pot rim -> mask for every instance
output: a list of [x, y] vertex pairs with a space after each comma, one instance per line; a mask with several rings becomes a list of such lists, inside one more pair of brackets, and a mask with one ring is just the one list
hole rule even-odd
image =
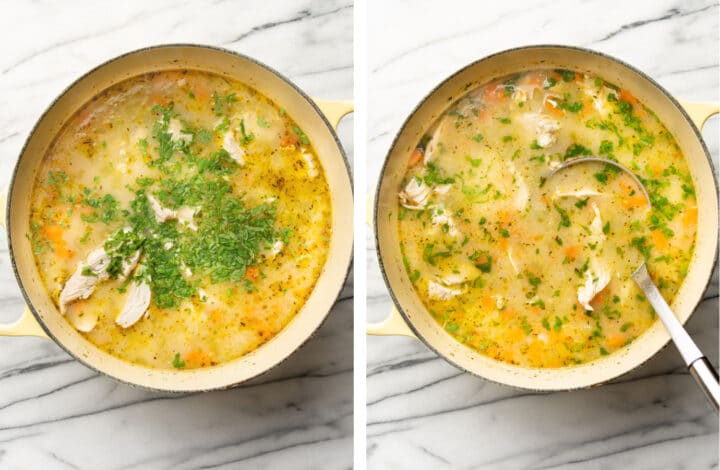
[[[381, 169], [374, 195], [373, 214], [374, 239], [376, 248], [376, 256], [383, 279], [393, 303], [413, 335], [438, 356], [456, 368], [486, 381], [517, 390], [525, 390], [535, 392], [552, 392], [580, 390], [602, 385], [626, 375], [642, 366], [669, 345], [671, 339], [669, 336], [653, 355], [626, 370], [604, 380], [586, 386], [542, 388], [522, 387], [501, 382], [483, 376], [460, 365], [432, 345], [419, 331], [415, 326], [396, 295], [390, 283], [380, 249], [380, 242], [377, 228], [381, 184], [384, 179], [391, 154], [409, 122], [424, 104], [443, 86], [468, 69], [494, 57], [517, 52], [538, 49], [557, 49], [583, 53], [600, 57], [615, 62], [638, 75], [650, 85], [655, 86], [675, 107], [690, 126], [705, 155], [710, 167], [714, 168], [710, 154], [698, 128], [674, 96], [647, 74], [622, 60], [607, 54], [583, 47], [558, 44], [536, 44], [506, 49], [483, 57], [466, 64], [442, 80], [427, 93], [414, 107], [403, 122], [390, 145]], [[718, 250], [716, 246], [714, 253], [713, 267], [707, 280], [700, 299], [683, 323], [687, 323], [695, 312], [699, 303], [703, 301], [712, 280], [712, 275], [718, 264]], [[715, 171], [711, 171], [716, 194], [718, 191], [718, 177]]]
[[[61, 99], [78, 84], [99, 70], [128, 56], [160, 49], [189, 48], [206, 49], [224, 53], [245, 60], [266, 70], [277, 77], [291, 88], [309, 104], [325, 125], [330, 133], [341, 156], [350, 185], [351, 195], [354, 191], [351, 167], [344, 149], [335, 130], [313, 99], [291, 80], [273, 68], [254, 58], [223, 47], [193, 43], [170, 43], [152, 45], [129, 51], [106, 60], [82, 74], [63, 89], [49, 104], [36, 120], [24, 141], [13, 169], [8, 187], [5, 211], [5, 223], [10, 261], [17, 284], [27, 305], [35, 320], [49, 338], [73, 358], [88, 368], [120, 383], [148, 391], [173, 394], [206, 392], [232, 388], [266, 374], [284, 362], [310, 340], [324, 324], [332, 309], [337, 304], [353, 264], [353, 250], [350, 251], [344, 276], [337, 293], [331, 295], [333, 302], [315, 329], [288, 354], [261, 372], [244, 380], [210, 388], [189, 390], [185, 389], [164, 389], [131, 382], [94, 367], [56, 338], [44, 322], [36, 310], [23, 284], [16, 264], [12, 241], [11, 218], [11, 208], [16, 177], [21, 160], [39, 125]], [[244, 357], [244, 355], [219, 365], [214, 367], [222, 367]], [[155, 369], [124, 361], [134, 367], [155, 370]]]

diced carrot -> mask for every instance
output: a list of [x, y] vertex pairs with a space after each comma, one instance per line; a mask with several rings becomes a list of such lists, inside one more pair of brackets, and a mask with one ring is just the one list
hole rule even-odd
[[570, 245], [565, 248], [564, 252], [567, 257], [572, 260], [576, 259], [580, 251], [580, 245]]
[[697, 224], [697, 219], [698, 211], [697, 207], [688, 207], [684, 213], [682, 218], [682, 222], [685, 227], [689, 227]]
[[246, 268], [245, 277], [252, 280], [257, 279], [259, 275], [259, 268], [256, 266], [250, 266]]
[[551, 99], [551, 97], [546, 96], [544, 100], [544, 107], [549, 110], [552, 114], [558, 117], [562, 117], [564, 115], [563, 110], [558, 107], [556, 102]]
[[624, 208], [629, 209], [643, 207], [647, 204], [647, 200], [643, 193], [639, 193], [641, 194], [636, 194], [623, 199], [622, 204]]
[[604, 305], [609, 296], [610, 288], [606, 287], [595, 295], [593, 299], [589, 302], [591, 306], [595, 309], [597, 309]]
[[290, 146], [297, 145], [298, 141], [296, 136], [292, 133], [289, 132], [285, 134], [281, 140], [281, 147], [285, 147]]
[[408, 161], [408, 167], [413, 167], [422, 161], [424, 154], [422, 150], [418, 148], [416, 148], [411, 154], [411, 155]]
[[483, 89], [483, 102], [490, 104], [505, 100], [506, 99], [505, 92], [505, 87], [499, 83], [486, 85]]
[[654, 230], [651, 232], [652, 242], [655, 247], [659, 249], [665, 249], [668, 245], [668, 241], [664, 234], [659, 230]]
[[583, 102], [583, 106], [580, 112], [581, 117], [588, 117], [592, 112], [594, 108], [594, 105], [592, 100], [588, 99]]
[[66, 259], [71, 258], [73, 254], [73, 252], [67, 248], [66, 243], [63, 237], [64, 229], [58, 225], [46, 225], [44, 228], [45, 237], [50, 241], [53, 246], [53, 250], [56, 256]]
[[151, 104], [152, 103], [155, 105], [166, 106], [168, 103], [166, 99], [162, 94], [158, 93], [154, 93], [150, 95]]
[[500, 311], [500, 316], [502, 320], [507, 321], [512, 320], [515, 316], [515, 312], [511, 310], [507, 309]]
[[488, 108], [484, 108], [479, 111], [478, 116], [478, 120], [481, 122], [485, 122], [489, 120], [491, 115], [491, 113]]
[[528, 72], [520, 79], [519, 84], [524, 85], [536, 87], [540, 87], [544, 80], [544, 75], [540, 72]]
[[617, 336], [612, 336], [607, 338], [607, 345], [613, 348], [618, 348], [623, 346], [626, 344], [627, 340], [624, 336], [620, 335], [615, 335]]
[[62, 241], [64, 243], [63, 235], [64, 229], [58, 225], [46, 225], [44, 229], [45, 234], [46, 238], [54, 243]]
[[202, 351], [202, 350], [198, 348], [192, 350], [188, 352], [185, 358], [185, 361], [193, 365], [200, 366], [204, 365], [208, 365], [212, 363], [210, 356]]
[[582, 83], [584, 79], [584, 75], [581, 73], [576, 72], [575, 74], [574, 81], [577, 83]]
[[493, 310], [497, 307], [497, 303], [495, 299], [491, 296], [490, 295], [486, 295], [481, 298], [481, 306], [486, 310]]
[[498, 242], [499, 246], [502, 250], [507, 250], [507, 249], [509, 245], [508, 238], [502, 237], [501, 237]]
[[634, 106], [638, 103], [637, 99], [630, 93], [625, 89], [621, 89], [619, 93], [619, 98], [624, 101], [628, 102]]
[[499, 223], [504, 224], [505, 224], [510, 221], [510, 212], [506, 210], [499, 210], [497, 213], [496, 217]]
[[216, 310], [212, 310], [209, 314], [209, 319], [214, 323], [219, 323], [221, 319], [222, 316], [219, 310], [215, 309]]

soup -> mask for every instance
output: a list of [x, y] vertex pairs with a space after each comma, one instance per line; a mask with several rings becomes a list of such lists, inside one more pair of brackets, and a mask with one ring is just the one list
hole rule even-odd
[[[684, 279], [693, 253], [697, 223], [697, 208], [693, 182], [685, 159], [674, 138], [651, 111], [627, 91], [594, 76], [567, 70], [534, 70], [492, 81], [463, 95], [434, 123], [409, 157], [407, 173], [399, 189], [398, 212], [400, 247], [404, 263], [416, 293], [438, 323], [458, 341], [494, 359], [524, 367], [555, 368], [588, 362], [623, 348], [649, 328], [656, 319], [654, 311], [630, 276], [643, 260], [665, 299], [671, 302]], [[548, 179], [549, 174], [564, 161], [593, 155], [622, 164], [641, 180], [647, 190], [647, 197], [631, 175], [608, 163], [587, 163], [570, 166]]]
[[188, 369], [215, 365], [243, 356], [274, 337], [296, 315], [313, 289], [327, 257], [331, 232], [331, 207], [328, 184], [308, 137], [283, 109], [248, 86], [220, 76], [196, 71], [179, 70], [140, 75], [107, 89], [81, 108], [62, 129], [41, 163], [33, 189], [29, 233], [41, 278], [60, 311], [80, 333], [101, 349], [121, 359], [148, 367]]

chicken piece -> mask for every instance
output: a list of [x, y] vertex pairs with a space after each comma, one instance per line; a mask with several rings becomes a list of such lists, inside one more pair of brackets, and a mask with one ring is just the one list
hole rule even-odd
[[514, 260], [511, 247], [507, 247], [507, 253], [508, 259], [515, 273], [518, 274], [520, 273], [520, 270], [516, 261]]
[[79, 299], [87, 299], [94, 291], [98, 283], [108, 278], [107, 268], [112, 260], [103, 247], [92, 250], [85, 261], [80, 263], [75, 271], [67, 281], [60, 294], [59, 298], [60, 310], [63, 315], [65, 314], [67, 305]]
[[183, 127], [178, 119], [171, 119], [168, 125], [168, 132], [171, 136], [171, 140], [178, 142], [182, 141], [185, 142], [190, 142], [192, 139], [192, 134], [187, 134], [182, 132]]
[[557, 132], [560, 128], [558, 122], [542, 115], [538, 120], [536, 130], [536, 139], [538, 146], [545, 148], [554, 144], [557, 139]]
[[308, 170], [308, 175], [311, 179], [317, 177], [319, 173], [314, 163], [312, 155], [308, 153], [307, 154], [303, 148], [301, 152], [303, 158], [306, 163]]
[[603, 231], [603, 224], [599, 209], [595, 202], [592, 202], [591, 205], [595, 215], [590, 225], [591, 232], [596, 240], [597, 241], [605, 240], [605, 235]]
[[523, 210], [527, 207], [529, 195], [529, 192], [527, 186], [523, 177], [516, 169], [513, 163], [511, 161], [508, 166], [508, 167], [513, 176], [513, 181], [516, 187], [514, 202], [514, 206], [519, 210]]
[[572, 191], [568, 191], [560, 188], [556, 188], [555, 195], [556, 198], [565, 197], [572, 197], [581, 198], [595, 196], [600, 196], [601, 193], [589, 188], [583, 188], [578, 190]]
[[442, 127], [442, 122], [435, 130], [430, 140], [427, 144], [423, 156], [423, 162], [425, 166], [439, 149], [439, 143]]
[[455, 225], [455, 223], [451, 215], [445, 210], [441, 207], [434, 207], [432, 214], [432, 224], [439, 227], [449, 235], [453, 237], [458, 236], [458, 231]]
[[148, 202], [153, 212], [158, 223], [162, 223], [168, 220], [176, 220], [196, 232], [198, 228], [194, 221], [195, 209], [187, 207], [182, 207], [177, 210], [173, 210], [162, 206], [158, 199], [152, 195], [147, 195]]
[[593, 308], [590, 304], [594, 297], [604, 289], [609, 284], [610, 276], [608, 272], [604, 269], [598, 269], [597, 273], [589, 271], [585, 272], [586, 280], [585, 284], [579, 287], [577, 293], [578, 301], [586, 310], [593, 311]]
[[232, 159], [242, 166], [245, 162], [244, 160], [245, 152], [241, 146], [237, 143], [233, 136], [232, 132], [229, 131], [224, 134], [223, 139], [223, 149], [228, 152], [228, 153]]
[[462, 293], [462, 290], [453, 289], [446, 287], [441, 284], [437, 283], [433, 281], [429, 281], [428, 286], [428, 293], [431, 298], [435, 298], [441, 300], [447, 300], [458, 295]]
[[399, 193], [399, 197], [403, 206], [409, 209], [416, 210], [420, 210], [424, 209], [428, 202], [430, 196], [432, 192], [432, 188], [426, 184], [422, 179], [416, 177], [412, 177], [403, 190]]
[[139, 282], [133, 281], [129, 288], [125, 304], [122, 310], [115, 320], [116, 323], [123, 328], [127, 328], [133, 325], [142, 317], [147, 314], [151, 298], [151, 289], [144, 278]]
[[[103, 246], [92, 251], [88, 256], [85, 261], [80, 263], [72, 276], [68, 279], [59, 296], [60, 311], [64, 315], [69, 304], [79, 299], [87, 299], [94, 291], [97, 285], [110, 277], [107, 270], [111, 260], [111, 257], [105, 250]], [[122, 262], [122, 269], [117, 279], [124, 280], [136, 265], [140, 255], [139, 249], [127, 259]], [[128, 227], [123, 230], [129, 230]]]

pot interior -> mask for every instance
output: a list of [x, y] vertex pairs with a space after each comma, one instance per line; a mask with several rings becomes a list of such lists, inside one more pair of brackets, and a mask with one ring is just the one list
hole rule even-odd
[[[332, 129], [308, 97], [272, 70], [248, 58], [223, 50], [200, 46], [180, 45], [145, 49], [127, 54], [98, 67], [77, 81], [56, 100], [38, 122], [19, 158], [8, 197], [8, 224], [9, 242], [17, 277], [27, 301], [41, 325], [58, 344], [90, 367], [124, 382], [158, 390], [179, 391], [200, 391], [231, 386], [263, 373], [287, 357], [312, 335], [326, 317], [342, 287], [347, 274], [352, 252], [352, 189], [348, 170], [343, 153]], [[254, 88], [283, 107], [294, 120], [299, 123], [312, 142], [325, 171], [331, 194], [333, 235], [326, 264], [310, 297], [295, 317], [279, 334], [256, 350], [238, 359], [213, 367], [184, 371], [151, 369], [122, 361], [100, 350], [75, 330], [61, 315], [47, 293], [39, 275], [28, 238], [31, 193], [38, 166], [57, 133], [72, 114], [99, 92], [123, 80], [140, 74], [170, 69], [194, 69], [230, 77]]]
[[668, 342], [669, 337], [660, 320], [630, 345], [615, 353], [583, 365], [553, 369], [524, 368], [495, 360], [462, 345], [440, 327], [420, 301], [404, 268], [399, 247], [397, 212], [397, 196], [410, 154], [421, 137], [435, 120], [456, 100], [469, 90], [501, 76], [539, 68], [562, 68], [591, 73], [628, 90], [651, 109], [674, 136], [687, 158], [696, 189], [698, 206], [698, 228], [695, 251], [686, 277], [671, 307], [684, 324], [701, 299], [712, 274], [717, 251], [718, 229], [718, 209], [717, 188], [708, 154], [698, 132], [675, 101], [649, 78], [616, 60], [587, 50], [554, 46], [539, 46], [511, 50], [494, 55], [467, 66], [438, 86], [416, 109], [406, 121], [390, 150], [382, 173], [376, 197], [375, 225], [380, 263], [395, 303], [415, 334], [440, 355], [455, 365], [474, 374], [496, 382], [530, 390], [568, 390], [600, 384], [627, 372], [650, 358]]

